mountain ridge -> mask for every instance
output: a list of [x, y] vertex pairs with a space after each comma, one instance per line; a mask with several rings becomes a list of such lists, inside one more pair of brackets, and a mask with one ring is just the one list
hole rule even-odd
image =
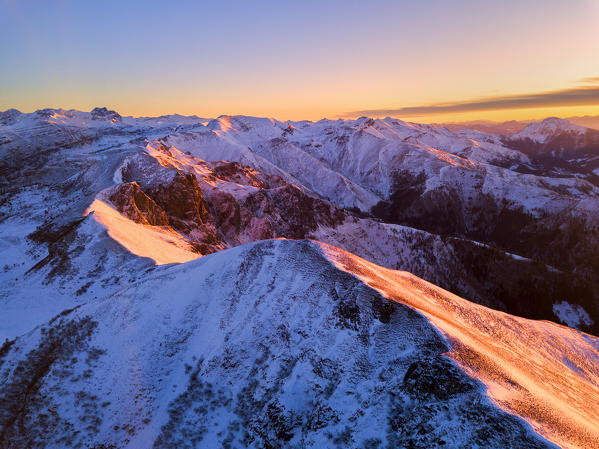
[[[393, 272], [394, 281], [389, 281], [390, 270], [379, 273], [395, 291], [391, 303], [373, 289], [373, 277], [364, 285], [364, 276], [380, 268], [350, 254], [322, 244], [305, 241], [271, 240], [241, 246], [177, 266], [168, 266], [117, 293], [118, 301], [107, 299], [69, 311], [13, 343], [2, 360], [2, 372], [10, 374], [0, 394], [5, 398], [19, 390], [17, 366], [27, 370], [31, 361], [47, 353], [52, 336], [69, 335], [51, 367], [31, 392], [31, 400], [9, 421], [28, 430], [24, 435], [5, 421], [3, 437], [26, 444], [45, 441], [72, 445], [115, 444], [121, 447], [223, 444], [251, 446], [297, 444], [301, 447], [344, 446], [348, 444], [411, 444], [415, 447], [431, 447], [443, 441], [450, 447], [479, 444], [489, 447], [552, 447], [484, 398], [484, 389], [446, 363], [441, 355], [451, 347], [450, 357], [459, 360], [460, 371], [473, 364], [459, 344], [469, 344], [452, 332], [439, 341], [439, 322], [431, 319], [430, 311], [444, 303], [438, 310], [476, 322], [478, 313], [486, 313], [487, 321], [497, 313], [459, 299], [408, 274]], [[534, 423], [535, 429], [554, 437], [555, 429], [570, 448], [593, 443], [593, 433], [564, 432], [564, 424], [550, 420]], [[562, 328], [571, 338], [556, 333], [552, 344], [587, 345], [585, 338], [590, 338], [598, 352], [596, 338], [552, 324], [544, 332]], [[44, 392], [56, 390], [56, 374], [72, 378], [49, 403]], [[581, 374], [568, 394], [598, 387]], [[74, 437], [60, 431], [80, 421], [89, 423], [86, 432]], [[226, 379], [246, 377], [237, 370], [248, 370], [251, 389], [226, 383]], [[412, 377], [423, 369], [437, 373], [436, 386], [428, 386], [422, 377]], [[46, 418], [34, 424], [46, 405], [59, 413], [60, 420]], [[135, 351], [120, 355], [124, 342], [132, 339], [142, 345]], [[523, 330], [543, 325], [511, 317]], [[384, 433], [365, 423], [372, 420], [389, 423]], [[583, 395], [576, 402], [593, 408], [593, 401]], [[418, 297], [428, 305], [428, 312], [415, 306]], [[239, 389], [238, 398], [227, 399], [232, 389]], [[468, 373], [476, 379], [489, 368]], [[73, 356], [78, 360], [67, 369], [64, 363]], [[347, 387], [354, 391], [355, 399], [345, 398]], [[190, 429], [196, 429], [192, 440], [184, 437]], [[473, 336], [485, 328], [470, 327]], [[482, 414], [477, 419], [472, 414], [472, 406]], [[123, 406], [122, 400], [132, 401], [135, 406]], [[333, 378], [332, 390], [323, 389]], [[351, 421], [354, 431], [343, 430]], [[437, 429], [430, 429], [431, 422], [439, 422]], [[211, 289], [210, 299], [204, 295], [207, 288]], [[450, 406], [450, 419], [443, 404]], [[306, 395], [314, 401], [298, 400]], [[320, 355], [313, 358], [308, 348]], [[509, 378], [516, 384], [522, 378]]]

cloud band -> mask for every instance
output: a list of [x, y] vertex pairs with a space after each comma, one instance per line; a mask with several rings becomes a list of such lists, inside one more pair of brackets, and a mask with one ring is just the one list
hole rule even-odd
[[599, 86], [586, 86], [575, 88], [530, 94], [521, 95], [490, 97], [471, 101], [407, 107], [392, 109], [376, 109], [347, 112], [346, 116], [413, 116], [482, 111], [547, 107], [582, 106], [599, 105]]

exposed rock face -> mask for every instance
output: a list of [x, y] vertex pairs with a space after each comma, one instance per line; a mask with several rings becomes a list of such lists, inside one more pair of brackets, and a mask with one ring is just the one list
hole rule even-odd
[[214, 188], [207, 197], [209, 210], [217, 228], [223, 236], [224, 240], [233, 246], [242, 242], [267, 239], [275, 237], [278, 235], [273, 226], [272, 221], [270, 216], [266, 214], [255, 214], [247, 207], [245, 203], [241, 203], [231, 194]]
[[[221, 244], [229, 246], [275, 237], [296, 238], [307, 238], [321, 226], [334, 226], [343, 222], [348, 216], [344, 211], [323, 199], [308, 194], [298, 187], [288, 183], [277, 175], [266, 175], [236, 162], [207, 162], [182, 154], [175, 147], [168, 148], [158, 141], [150, 143], [151, 150], [160, 152], [157, 165], [155, 158], [140, 157], [130, 159], [123, 169], [125, 180], [142, 185], [143, 192], [165, 211], [170, 225], [176, 230], [189, 237], [194, 245], [208, 245]], [[148, 169], [149, 165], [156, 166], [153, 174]], [[156, 176], [156, 171], [162, 172], [160, 176]]]
[[120, 212], [128, 218], [138, 223], [155, 226], [165, 226], [169, 225], [169, 220], [164, 210], [159, 206], [149, 197], [144, 193], [136, 182], [129, 182], [117, 186], [109, 197], [110, 201], [115, 205]]
[[122, 214], [138, 223], [155, 226], [170, 226], [188, 239], [195, 252], [202, 254], [208, 254], [224, 248], [224, 244], [207, 210], [207, 204], [194, 174], [187, 174], [177, 171], [168, 182], [157, 183], [146, 185], [144, 190], [134, 181], [121, 184], [108, 192], [108, 198]]
[[189, 230], [193, 224], [200, 225], [205, 224], [208, 219], [208, 211], [200, 188], [194, 174], [186, 174], [181, 172], [177, 172], [169, 184], [161, 184], [147, 188], [147, 193], [156, 203], [162, 207], [168, 216], [172, 226], [176, 229]]
[[208, 207], [216, 225], [224, 236], [231, 240], [235, 240], [241, 231], [242, 220], [241, 215], [241, 209], [238, 202], [232, 194], [225, 192], [216, 190], [210, 193]]
[[249, 167], [236, 162], [213, 162], [213, 171], [215, 176], [223, 180], [237, 183], [242, 185], [263, 188], [273, 188], [277, 186], [282, 186], [287, 184], [283, 179], [276, 175], [270, 176], [267, 179], [262, 175]]
[[343, 211], [331, 204], [320, 199], [308, 196], [297, 187], [292, 185], [287, 185], [283, 187], [259, 192], [249, 196], [244, 204], [251, 212], [257, 216], [265, 215], [271, 217], [270, 221], [274, 229], [275, 234], [289, 238], [306, 238], [320, 226], [332, 226], [342, 223], [347, 216]]

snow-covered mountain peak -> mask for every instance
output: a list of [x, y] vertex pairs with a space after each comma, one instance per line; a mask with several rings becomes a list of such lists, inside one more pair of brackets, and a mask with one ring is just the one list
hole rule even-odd
[[8, 125], [13, 124], [17, 117], [18, 117], [23, 114], [18, 110], [13, 108], [9, 109], [5, 110], [7, 111], [0, 111], [0, 125]]
[[515, 140], [522, 139], [529, 139], [535, 142], [542, 143], [546, 142], [554, 137], [564, 133], [577, 134], [583, 134], [586, 132], [587, 128], [574, 124], [565, 119], [550, 117], [538, 122], [532, 123], [527, 126], [521, 131], [511, 136], [511, 139]]
[[113, 122], [118, 122], [122, 121], [121, 115], [117, 112], [113, 110], [109, 110], [105, 107], [95, 107], [90, 113], [90, 120], [104, 120]]
[[258, 132], [275, 128], [279, 129], [288, 125], [271, 118], [265, 117], [256, 117], [236, 115], [237, 116], [223, 115], [215, 119], [209, 121], [207, 127], [212, 130], [226, 132], [232, 131], [241, 132], [249, 132], [253, 131]]

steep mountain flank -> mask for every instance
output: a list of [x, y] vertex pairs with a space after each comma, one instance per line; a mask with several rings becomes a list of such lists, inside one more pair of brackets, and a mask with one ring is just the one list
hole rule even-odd
[[[554, 447], [535, 434], [526, 422], [501, 410], [485, 394], [485, 384], [496, 404], [527, 419], [538, 432], [570, 447], [589, 447], [598, 441], [592, 410], [597, 408], [597, 339], [557, 325], [519, 319], [471, 304], [408, 274], [383, 269], [337, 249], [310, 242], [277, 240], [250, 244], [177, 266], [164, 267], [109, 297], [64, 313], [11, 343], [4, 353], [0, 373], [4, 380], [0, 389], [0, 443], [10, 447], [54, 446], [87, 447], [375, 447], [499, 447], [531, 448]], [[586, 411], [587, 421], [577, 420], [576, 414], [556, 419], [568, 407]], [[504, 370], [522, 354], [527, 357], [508, 379]], [[567, 394], [570, 402], [549, 403], [548, 394]], [[535, 390], [526, 382], [539, 376], [549, 381]], [[537, 365], [538, 361], [551, 358], [557, 350], [563, 356], [546, 365]], [[541, 335], [551, 343], [540, 344]]]

